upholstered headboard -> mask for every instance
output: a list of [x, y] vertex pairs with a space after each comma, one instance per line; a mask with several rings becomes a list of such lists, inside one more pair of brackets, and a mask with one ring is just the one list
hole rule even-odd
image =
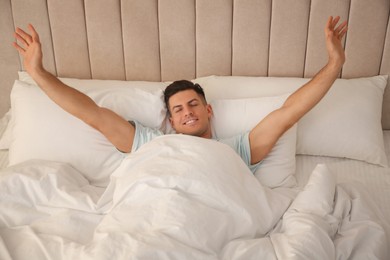
[[[347, 59], [340, 77], [351, 78], [384, 74], [390, 75], [390, 31], [389, 20], [390, 0], [384, 0], [230, 0], [92, 0], [87, 1], [77, 0], [58, 1], [50, 0], [2, 0], [0, 4], [0, 95], [0, 115], [4, 114], [10, 106], [9, 95], [13, 82], [17, 77], [17, 71], [23, 69], [17, 53], [12, 47], [13, 33], [16, 26], [25, 28], [28, 23], [34, 24], [40, 34], [44, 53], [44, 63], [47, 69], [60, 77], [131, 80], [166, 81], [185, 78], [189, 79], [209, 75], [281, 76], [304, 77], [312, 77], [324, 64], [327, 60], [323, 36], [323, 28], [329, 15], [339, 15], [350, 24], [345, 40]], [[390, 90], [388, 85], [385, 95], [382, 120], [384, 129], [390, 129]]]

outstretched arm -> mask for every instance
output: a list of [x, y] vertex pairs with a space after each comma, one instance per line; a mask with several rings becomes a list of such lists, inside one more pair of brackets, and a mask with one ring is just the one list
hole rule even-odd
[[300, 88], [289, 97], [281, 108], [276, 110], [271, 113], [252, 129], [249, 135], [249, 139], [251, 150], [251, 160], [252, 164], [259, 162], [269, 153], [281, 135], [291, 127], [320, 101], [325, 95], [336, 80], [345, 61], [345, 55], [341, 41], [347, 30], [347, 23], [344, 22], [337, 26], [341, 17], [329, 17], [325, 29], [326, 44], [328, 55], [328, 62], [311, 80]]
[[23, 63], [26, 70], [48, 96], [63, 109], [101, 132], [118, 150], [129, 152], [132, 146], [135, 131], [134, 127], [121, 117], [112, 111], [108, 109], [97, 106], [93, 100], [84, 94], [64, 84], [53, 75], [44, 69], [42, 61], [42, 51], [38, 33], [30, 23], [28, 27], [30, 34], [19, 28], [16, 29], [15, 36], [19, 43], [15, 42], [13, 44], [23, 58]]

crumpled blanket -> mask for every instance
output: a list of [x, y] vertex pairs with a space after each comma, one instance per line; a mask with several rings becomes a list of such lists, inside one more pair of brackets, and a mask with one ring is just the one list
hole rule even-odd
[[109, 185], [105, 188], [92, 187], [79, 171], [66, 164], [42, 161], [29, 161], [3, 170], [0, 175], [0, 259], [388, 259], [387, 243], [384, 231], [367, 195], [351, 185], [336, 185], [334, 178], [325, 165], [318, 165], [305, 188], [297, 194], [280, 189], [270, 189], [261, 185], [235, 152], [225, 145], [213, 140], [181, 135], [170, 135], [157, 138], [124, 159], [120, 166], [112, 174]]

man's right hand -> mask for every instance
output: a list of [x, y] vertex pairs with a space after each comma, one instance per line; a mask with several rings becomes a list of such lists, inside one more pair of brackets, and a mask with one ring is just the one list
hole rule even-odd
[[14, 35], [17, 40], [12, 44], [17, 50], [23, 58], [23, 64], [26, 71], [31, 75], [44, 71], [42, 60], [42, 52], [41, 45], [38, 34], [33, 26], [29, 23], [28, 28], [31, 34], [30, 34], [19, 28], [17, 28]]

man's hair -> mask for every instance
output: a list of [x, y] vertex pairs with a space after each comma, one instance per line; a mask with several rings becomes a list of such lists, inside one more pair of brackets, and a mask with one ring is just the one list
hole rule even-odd
[[169, 101], [170, 97], [177, 93], [181, 91], [188, 90], [193, 90], [202, 98], [202, 102], [207, 103], [204, 91], [200, 85], [187, 80], [178, 80], [180, 81], [175, 81], [166, 87], [165, 91], [164, 92], [164, 99], [167, 110], [170, 115], [169, 106]]

